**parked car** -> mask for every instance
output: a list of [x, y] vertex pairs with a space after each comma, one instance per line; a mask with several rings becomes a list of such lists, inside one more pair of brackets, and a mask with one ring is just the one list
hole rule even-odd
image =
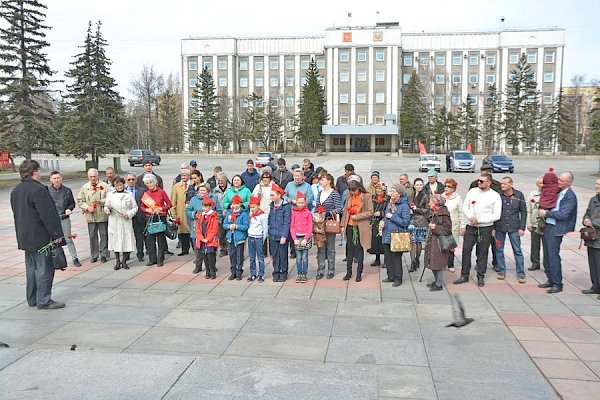
[[483, 159], [482, 164], [482, 168], [487, 167], [488, 169], [491, 168], [493, 172], [507, 172], [514, 173], [514, 165], [513, 160], [504, 155], [488, 155]]
[[438, 155], [432, 154], [422, 154], [419, 159], [419, 172], [426, 172], [431, 169], [435, 169], [438, 172], [440, 172], [440, 160]]
[[255, 160], [255, 167], [258, 168], [262, 168], [264, 165], [265, 167], [271, 158], [275, 160], [280, 157], [278, 155], [272, 152], [260, 152], [257, 156]]
[[161, 157], [151, 150], [145, 149], [134, 149], [130, 151], [128, 158], [128, 162], [131, 166], [135, 166], [136, 164], [143, 165], [147, 161], [151, 161], [155, 165], [160, 165]]
[[475, 161], [473, 156], [471, 152], [464, 150], [453, 150], [450, 155], [450, 171], [453, 172], [465, 171], [470, 172], [475, 172]]

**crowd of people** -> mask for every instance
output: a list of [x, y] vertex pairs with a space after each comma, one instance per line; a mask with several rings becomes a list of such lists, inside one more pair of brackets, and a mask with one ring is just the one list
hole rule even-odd
[[[375, 256], [370, 265], [387, 269], [384, 281], [396, 287], [403, 283], [403, 253], [410, 254], [409, 273], [422, 267], [432, 270], [433, 280], [427, 285], [431, 291], [443, 290], [445, 270], [455, 272], [455, 250], [462, 239], [461, 275], [452, 284], [463, 284], [470, 279], [472, 251], [475, 247], [477, 286], [484, 286], [490, 251], [497, 279], [506, 279], [505, 242], [509, 240], [515, 257], [518, 283], [526, 283], [524, 259], [520, 240], [527, 229], [531, 234], [531, 271], [544, 267], [548, 281], [538, 285], [551, 293], [562, 292], [560, 246], [563, 235], [574, 230], [577, 211], [577, 199], [571, 187], [573, 174], [566, 171], [557, 176], [552, 170], [536, 180], [537, 189], [527, 196], [513, 187], [513, 178], [506, 176], [495, 182], [490, 171], [482, 170], [463, 198], [457, 192], [458, 183], [451, 177], [440, 183], [436, 170], [428, 170], [426, 183], [420, 176], [411, 182], [407, 174], [400, 175], [397, 183], [383, 184], [379, 171], [373, 171], [366, 185], [350, 163], [344, 166], [344, 174], [336, 179], [322, 167], [315, 168], [308, 158], [287, 170], [285, 159], [281, 158], [259, 170], [251, 159], [246, 162], [246, 170], [229, 178], [218, 165], [206, 182], [195, 161], [182, 165], [169, 194], [165, 191], [163, 179], [154, 172], [152, 163], [146, 162], [141, 176], [130, 172], [120, 178], [111, 167], [106, 170], [106, 179], [101, 182], [97, 168], [88, 170], [88, 180], [74, 197], [71, 189], [63, 185], [60, 171], [52, 171], [48, 188], [40, 183], [40, 167], [35, 161], [27, 160], [20, 166], [22, 182], [10, 193], [19, 248], [25, 251], [27, 275], [27, 298], [29, 305], [44, 309], [62, 308], [64, 304], [51, 300], [51, 287], [54, 270], [48, 255], [37, 251], [47, 243], [65, 241], [75, 267], [81, 267], [71, 232], [70, 217], [77, 206], [87, 220], [91, 263], [107, 262], [112, 251], [116, 259], [114, 270], [129, 269], [130, 253], [135, 252], [139, 262], [148, 256], [147, 266], [163, 267], [168, 253], [166, 227], [170, 219], [177, 225], [179, 257], [194, 252], [194, 275], [206, 270], [206, 279], [215, 279], [217, 256], [229, 258], [229, 280], [243, 280], [246, 243], [248, 248], [249, 272], [246, 281], [263, 283], [266, 278], [265, 257], [272, 257], [272, 281], [285, 282], [289, 275], [289, 259], [296, 259], [296, 283], [308, 282], [309, 248], [316, 247], [316, 280], [335, 278], [337, 236], [343, 237], [346, 272], [342, 279], [362, 281], [366, 252]], [[592, 287], [583, 293], [600, 293], [600, 242], [600, 238], [587, 243]], [[582, 225], [600, 227], [600, 183], [596, 183], [597, 196], [591, 199]]]

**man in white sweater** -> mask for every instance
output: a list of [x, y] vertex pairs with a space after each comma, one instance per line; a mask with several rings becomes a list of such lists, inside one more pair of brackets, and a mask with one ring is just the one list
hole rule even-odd
[[491, 189], [491, 175], [482, 174], [478, 180], [478, 187], [470, 189], [465, 198], [463, 205], [463, 211], [467, 218], [467, 222], [466, 231], [464, 237], [462, 253], [462, 268], [461, 277], [453, 282], [455, 284], [460, 284], [468, 282], [471, 265], [471, 255], [474, 246], [478, 243], [480, 251], [476, 258], [477, 281], [478, 286], [484, 286], [484, 278], [487, 267], [487, 259], [491, 241], [494, 222], [500, 219], [502, 206], [500, 195], [495, 191]]

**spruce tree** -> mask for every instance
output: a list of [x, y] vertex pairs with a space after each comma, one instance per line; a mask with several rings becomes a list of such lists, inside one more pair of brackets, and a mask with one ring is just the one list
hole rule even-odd
[[309, 63], [309, 67], [306, 73], [306, 81], [302, 88], [298, 108], [298, 116], [297, 114], [298, 126], [297, 137], [302, 143], [304, 149], [310, 149], [315, 150], [317, 145], [322, 139], [322, 126], [326, 124], [328, 117], [326, 113], [326, 101], [324, 89], [320, 82], [320, 75], [313, 57]]
[[495, 85], [493, 85], [488, 88], [488, 92], [485, 101], [482, 118], [482, 130], [481, 130], [483, 145], [483, 151], [487, 154], [499, 152], [499, 143], [502, 137], [502, 100]]
[[417, 151], [417, 140], [424, 140], [429, 119], [430, 109], [428, 103], [426, 102], [422, 83], [415, 70], [413, 71], [410, 79], [402, 99], [402, 104], [400, 114], [400, 130], [402, 141], [409, 140], [413, 151]]
[[264, 136], [265, 126], [265, 113], [264, 98], [256, 93], [253, 93], [246, 97], [246, 106], [241, 110], [240, 115], [241, 119], [243, 120], [242, 133], [243, 138], [253, 141], [262, 141]]
[[159, 148], [164, 148], [170, 151], [182, 151], [182, 134], [183, 130], [182, 121], [182, 95], [179, 89], [179, 82], [171, 73], [168, 77], [165, 83], [165, 87], [163, 93], [159, 96], [158, 107], [158, 138]]
[[459, 146], [459, 139], [456, 134], [456, 118], [452, 113], [448, 111], [446, 107], [442, 105], [432, 116], [432, 120], [429, 129], [431, 141], [428, 144], [433, 147], [440, 147], [448, 151]]
[[71, 110], [70, 117], [64, 128], [64, 134], [65, 150], [76, 157], [84, 158], [89, 154], [94, 165], [97, 166], [99, 159], [109, 152], [120, 151], [123, 147], [125, 136], [123, 132], [126, 128], [125, 117], [121, 98], [115, 90], [116, 82], [110, 75], [110, 60], [106, 57], [105, 50], [107, 43], [100, 32], [101, 24], [99, 20], [94, 35], [92, 31], [92, 25], [90, 20], [86, 37], [81, 53], [75, 56], [75, 60], [70, 64], [74, 67], [64, 74], [74, 82], [67, 86]]
[[266, 150], [272, 151], [271, 144], [274, 139], [279, 140], [282, 131], [283, 119], [279, 108], [274, 106], [272, 102], [268, 103], [265, 112], [265, 127], [263, 141], [265, 145]]
[[480, 133], [478, 118], [476, 111], [472, 105], [470, 96], [467, 96], [466, 100], [463, 104], [460, 113], [457, 118], [457, 129], [461, 137], [465, 147], [471, 144], [473, 152], [477, 152], [478, 148], [478, 141]]
[[4, 103], [0, 129], [0, 145], [9, 151], [12, 156], [23, 156], [29, 159], [33, 152], [44, 151], [55, 153], [57, 141], [52, 128], [53, 117], [52, 100], [48, 94], [49, 77], [53, 74], [48, 65], [47, 56], [44, 51], [49, 45], [45, 38], [45, 31], [51, 29], [44, 24], [46, 6], [36, 0], [3, 0], [0, 4], [0, 96]]
[[211, 147], [220, 140], [219, 119], [219, 103], [215, 91], [214, 81], [211, 74], [206, 67], [198, 77], [197, 85], [192, 94], [192, 103], [189, 108], [189, 114], [188, 129], [193, 148], [195, 144], [197, 147], [199, 143], [203, 143], [210, 154]]
[[[575, 125], [572, 112], [564, 96], [562, 87], [555, 99], [554, 103], [547, 116], [543, 121], [545, 138], [551, 144], [558, 144], [561, 151], [575, 151], [576, 135]], [[554, 152], [557, 146], [552, 146]]]

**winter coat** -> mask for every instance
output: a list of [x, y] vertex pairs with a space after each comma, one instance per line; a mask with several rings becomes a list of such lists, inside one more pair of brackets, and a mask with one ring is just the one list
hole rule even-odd
[[291, 206], [283, 199], [277, 209], [272, 201], [271, 203], [268, 221], [269, 231], [269, 237], [274, 240], [279, 240], [283, 237], [288, 238], [290, 229], [291, 217]]
[[[49, 185], [48, 190], [53, 201], [59, 214], [64, 219], [62, 216], [65, 212], [68, 209], [72, 211], [74, 210], [76, 206], [73, 193], [71, 189], [63, 185], [61, 185], [57, 190], [53, 185]], [[64, 217], [68, 219], [68, 216]]]
[[[144, 172], [138, 176], [136, 180], [136, 185], [140, 187], [146, 188], [145, 184], [143, 183], [143, 179], [146, 174], [149, 174], [145, 172]], [[164, 188], [162, 178], [154, 172], [150, 173], [155, 176], [157, 180], [157, 186], [162, 189]]]
[[424, 265], [431, 270], [443, 270], [447, 265], [449, 252], [443, 252], [440, 246], [439, 237], [442, 235], [448, 235], [452, 233], [452, 223], [450, 215], [447, 208], [444, 206], [439, 206], [439, 210], [435, 213], [432, 214], [431, 221], [436, 224], [435, 229], [430, 229], [425, 246], [424, 259]]
[[424, 189], [418, 193], [414, 192], [409, 201], [411, 206], [415, 206], [417, 208], [413, 209], [411, 207], [412, 213], [412, 221], [415, 227], [425, 227], [427, 226], [430, 213], [429, 202], [429, 198]]
[[528, 213], [528, 221], [527, 225], [537, 232], [538, 220], [542, 217], [539, 217], [539, 201], [541, 193], [537, 188], [529, 193], [527, 200], [526, 198], [527, 203]]
[[[436, 186], [435, 193], [438, 194], [443, 194], [444, 192], [444, 185], [440, 182], [436, 182]], [[428, 197], [428, 198], [431, 197], [432, 193], [430, 184], [427, 182], [424, 187], [423, 190]]]
[[[600, 230], [600, 194], [597, 194], [590, 199], [590, 200], [587, 208], [583, 217], [583, 220], [587, 219], [591, 220], [593, 226], [598, 230]], [[585, 245], [591, 248], [600, 249], [600, 234], [595, 241], [584, 241]]]
[[[290, 203], [294, 203], [297, 198], [297, 193], [299, 192], [303, 193], [306, 197], [306, 206], [310, 209], [313, 201], [312, 192], [310, 184], [303, 182], [298, 186], [295, 181], [292, 181], [284, 188], [286, 192], [286, 200]], [[294, 200], [293, 202], [289, 200]]]
[[[371, 254], [383, 254], [384, 250], [382, 244], [381, 237], [379, 234], [379, 223], [384, 217], [385, 211], [387, 207], [387, 203], [389, 202], [389, 197], [387, 196], [384, 197], [382, 202], [377, 202], [377, 196], [372, 196], [373, 204], [373, 215], [371, 218], [371, 250], [368, 252]], [[378, 217], [374, 214], [379, 212]]]
[[281, 171], [277, 168], [273, 170], [272, 174], [272, 178], [273, 182], [283, 189], [285, 189], [285, 188], [289, 182], [293, 181], [293, 177], [292, 173], [288, 170], [286, 169], [282, 171]]
[[[136, 251], [136, 247], [135, 236], [133, 228], [132, 221], [136, 214], [138, 209], [135, 199], [132, 193], [126, 192], [115, 192], [107, 194], [104, 207], [104, 211], [108, 216], [108, 250], [119, 252], [129, 252]], [[108, 210], [111, 206], [112, 211]]]
[[[388, 203], [384, 215], [384, 227], [382, 237], [382, 242], [385, 244], [391, 244], [391, 233], [396, 232], [406, 232], [411, 221], [410, 209], [408, 205], [408, 196], [401, 196], [394, 204], [391, 199]], [[392, 214], [391, 218], [387, 218], [386, 214]]]
[[171, 200], [173, 207], [171, 208], [171, 212], [175, 219], [179, 222], [178, 227], [178, 233], [185, 234], [190, 234], [190, 229], [186, 214], [186, 210], [187, 190], [182, 182], [178, 182], [173, 186], [171, 196]]
[[[108, 220], [108, 216], [104, 211], [104, 205], [105, 199], [108, 193], [108, 187], [106, 183], [100, 181], [94, 188], [89, 181], [81, 188], [77, 197], [77, 204], [82, 210], [88, 223], [106, 222]], [[96, 204], [92, 212], [90, 210], [94, 202]]]
[[292, 209], [290, 227], [290, 232], [292, 240], [296, 240], [298, 235], [304, 235], [304, 239], [308, 240], [312, 235], [313, 231], [313, 227], [312, 214], [306, 206], [301, 209], [295, 208]]
[[256, 185], [260, 182], [261, 178], [261, 174], [258, 170], [254, 169], [252, 173], [248, 172], [248, 170], [246, 170], [240, 175], [243, 183], [250, 191], [253, 191]]
[[[195, 220], [194, 229], [195, 245], [197, 249], [201, 249], [203, 244], [202, 239], [209, 239], [205, 246], [210, 247], [218, 248], [219, 246], [218, 236], [219, 224], [219, 216], [215, 210], [211, 210], [212, 212], [208, 214], [204, 215], [203, 212], [199, 212], [196, 214], [197, 218]], [[207, 226], [205, 235], [203, 235], [202, 230], [202, 223], [206, 221]]]
[[461, 228], [466, 228], [466, 217], [462, 209], [463, 205], [463, 201], [460, 195], [459, 196], [455, 191], [450, 197], [446, 197], [445, 205], [449, 212], [452, 223], [452, 234], [457, 244], [459, 243], [460, 236], [460, 232]]
[[47, 188], [41, 183], [31, 178], [25, 178], [14, 188], [10, 195], [10, 200], [13, 213], [15, 230], [19, 250], [32, 251], [37, 251], [51, 241], [63, 237], [63, 233], [59, 215]]
[[[354, 222], [358, 227], [361, 247], [365, 250], [371, 249], [371, 236], [370, 219], [373, 213], [373, 204], [371, 194], [361, 192], [361, 205], [357, 214], [354, 214], [355, 218]], [[342, 227], [346, 230], [350, 217], [348, 209], [351, 205], [352, 199], [352, 195], [347, 196], [347, 197], [341, 222]]]
[[[186, 214], [188, 225], [190, 228], [190, 237], [194, 240], [196, 237], [196, 232], [195, 228], [196, 218], [202, 211], [202, 206], [203, 198], [197, 195], [191, 199], [186, 208]], [[217, 212], [218, 222], [221, 225], [223, 217], [220, 204], [217, 199], [214, 195], [209, 193], [208, 196], [210, 198], [215, 202], [215, 207], [212, 208]]]
[[270, 204], [272, 201], [270, 197], [271, 189], [273, 184], [264, 185], [260, 183], [255, 186], [252, 195], [256, 197], [260, 197], [260, 208], [264, 213], [268, 215], [270, 211]]
[[[248, 213], [242, 209], [240, 211], [235, 220], [236, 221], [232, 221], [232, 211], [233, 210], [229, 209], [223, 221], [223, 228], [226, 232], [226, 238], [227, 242], [236, 245], [246, 242], [249, 225]], [[234, 224], [236, 227], [233, 231], [229, 229], [231, 224]]]
[[244, 210], [248, 210], [251, 193], [249, 189], [243, 184], [237, 189], [232, 186], [230, 186], [224, 194], [222, 202], [222, 209], [225, 210], [230, 209], [231, 204], [231, 200], [237, 193], [241, 197], [242, 201], [242, 205]]
[[513, 195], [509, 197], [505, 193], [501, 193], [500, 196], [502, 202], [501, 215], [499, 220], [495, 221], [494, 226], [497, 231], [510, 232], [515, 232], [519, 230], [525, 230], [527, 222], [527, 206], [526, 201], [522, 192], [513, 189]]

